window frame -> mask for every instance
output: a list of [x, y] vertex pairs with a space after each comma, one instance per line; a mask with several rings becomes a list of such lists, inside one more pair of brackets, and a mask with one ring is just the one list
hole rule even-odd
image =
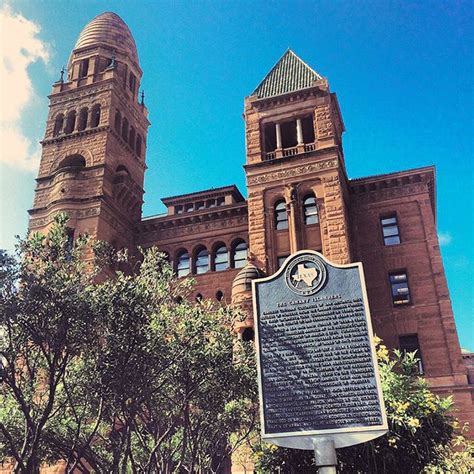
[[[248, 257], [248, 245], [246, 241], [242, 239], [240, 239], [235, 241], [232, 245], [231, 250], [232, 248], [231, 259], [231, 268], [238, 269], [244, 268], [246, 266]], [[237, 246], [244, 244], [245, 246], [245, 257], [241, 259], [241, 258], [237, 259], [235, 258], [237, 253]], [[236, 266], [236, 262], [243, 262], [243, 264], [238, 266]], [[239, 250], [242, 251], [242, 249]]]
[[[194, 254], [193, 263], [194, 263], [193, 267], [193, 272], [195, 275], [199, 275], [204, 274], [210, 271], [210, 254], [206, 247], [202, 246], [200, 246], [195, 250]], [[201, 255], [204, 251], [205, 253], [206, 261], [206, 265], [201, 265], [203, 264], [198, 265], [199, 259], [199, 258], [204, 256], [205, 255]], [[205, 269], [204, 271], [199, 270], [202, 268], [206, 268]]]
[[[274, 218], [274, 229], [277, 231], [284, 231], [289, 229], [289, 221], [286, 203], [285, 199], [279, 199], [273, 204]], [[280, 223], [285, 223], [286, 226], [281, 228], [278, 227]], [[279, 216], [283, 215], [284, 213], [285, 219], [279, 219]], [[279, 206], [283, 206], [282, 209], [278, 209]]]
[[[230, 263], [229, 252], [227, 246], [223, 243], [216, 245], [213, 252], [213, 271], [220, 272], [225, 271], [230, 268]], [[225, 255], [225, 263], [224, 261], [220, 262], [218, 260], [218, 255]], [[223, 265], [224, 263], [225, 267], [226, 268], [222, 268], [218, 269], [218, 265]], [[220, 249], [225, 249], [225, 252], [218, 253]]]
[[[409, 283], [408, 273], [406, 269], [401, 269], [399, 270], [395, 270], [389, 271], [388, 275], [388, 279], [390, 288], [390, 294], [392, 302], [393, 307], [413, 306], [413, 299], [412, 294]], [[399, 300], [396, 299], [397, 295], [394, 294], [395, 285], [399, 285], [403, 284], [405, 282], [407, 290], [406, 294], [407, 296], [407, 301]], [[402, 275], [406, 276], [404, 280], [398, 282], [393, 280], [391, 278]]]
[[[320, 225], [319, 216], [319, 212], [317, 202], [317, 196], [312, 192], [307, 194], [303, 198], [302, 202], [303, 220], [305, 226], [316, 225]], [[314, 207], [315, 211], [314, 213], [308, 214], [307, 209]], [[309, 218], [313, 217], [314, 215], [316, 220], [317, 221], [309, 223], [307, 222]], [[310, 199], [314, 199], [314, 204], [305, 204]]]
[[[175, 258], [176, 266], [176, 273], [178, 277], [178, 278], [183, 277], [185, 277], [191, 274], [191, 258], [189, 252], [185, 249], [181, 249], [176, 255], [176, 260]], [[183, 268], [180, 268], [181, 258], [185, 255], [187, 255], [188, 266]], [[180, 275], [180, 270], [187, 270], [187, 273], [181, 274]]]
[[[401, 239], [400, 228], [397, 213], [393, 212], [388, 214], [383, 214], [379, 216], [379, 220], [381, 231], [382, 241], [384, 246], [390, 246], [399, 245], [402, 243]], [[397, 233], [392, 235], [385, 235], [384, 230], [390, 228], [394, 228], [395, 226]], [[391, 239], [394, 238], [398, 238], [398, 242], [392, 243], [387, 243], [387, 239]], [[395, 223], [384, 224], [383, 222], [390, 219], [394, 219]]]

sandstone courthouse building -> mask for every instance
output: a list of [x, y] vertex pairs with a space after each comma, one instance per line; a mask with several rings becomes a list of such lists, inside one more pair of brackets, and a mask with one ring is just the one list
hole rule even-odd
[[[347, 177], [342, 139], [344, 125], [337, 97], [325, 79], [288, 49], [244, 103], [246, 146], [245, 168], [248, 199], [234, 186], [163, 198], [168, 214], [149, 218], [142, 217], [148, 112], [138, 92], [142, 73], [133, 36], [119, 16], [106, 12], [93, 19], [82, 31], [70, 57], [66, 76], [53, 85], [33, 208], [29, 211], [31, 231], [46, 231], [57, 211], [68, 211], [72, 233], [87, 233], [112, 243], [117, 248], [155, 245], [167, 254], [179, 276], [194, 275], [197, 283], [193, 297], [215, 299], [251, 307], [250, 281], [257, 276], [273, 274], [289, 254], [302, 249], [317, 250], [338, 265], [356, 261], [363, 262], [374, 331], [391, 347], [420, 351], [420, 370], [439, 394], [454, 394], [463, 420], [474, 420], [473, 391], [461, 353], [437, 237], [434, 167], [428, 167], [357, 179]], [[245, 340], [253, 337], [251, 311], [239, 330]]]

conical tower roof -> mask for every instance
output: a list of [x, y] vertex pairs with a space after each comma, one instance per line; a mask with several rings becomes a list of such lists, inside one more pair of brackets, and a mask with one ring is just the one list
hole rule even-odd
[[109, 46], [128, 55], [138, 64], [138, 55], [136, 45], [130, 30], [124, 21], [116, 14], [112, 12], [104, 12], [91, 20], [82, 30], [76, 43], [74, 49], [77, 49], [101, 44]]
[[292, 50], [288, 49], [253, 92], [252, 95], [257, 95], [258, 98], [267, 98], [301, 90], [312, 86], [315, 81], [322, 79], [322, 76], [315, 71], [298, 57]]

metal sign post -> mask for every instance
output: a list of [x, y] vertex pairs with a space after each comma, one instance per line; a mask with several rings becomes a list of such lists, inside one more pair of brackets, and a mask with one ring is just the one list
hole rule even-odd
[[315, 462], [318, 469], [318, 474], [336, 474], [337, 458], [335, 444], [332, 439], [320, 438], [314, 439], [314, 444]]
[[256, 321], [256, 341], [262, 439], [280, 446], [314, 451], [319, 473], [335, 473], [336, 457], [335, 449], [364, 442], [385, 434], [388, 429], [376, 359], [370, 316], [363, 273], [362, 264], [337, 265], [326, 260], [324, 256], [314, 251], [302, 251], [291, 255], [275, 275], [253, 281], [254, 314]]

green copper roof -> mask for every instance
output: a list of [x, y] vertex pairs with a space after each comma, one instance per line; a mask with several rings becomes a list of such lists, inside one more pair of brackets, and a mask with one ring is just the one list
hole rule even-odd
[[323, 79], [320, 75], [305, 63], [292, 51], [289, 48], [253, 92], [252, 95], [257, 95], [258, 98], [266, 98], [300, 90], [306, 88], [311, 87], [316, 80]]

